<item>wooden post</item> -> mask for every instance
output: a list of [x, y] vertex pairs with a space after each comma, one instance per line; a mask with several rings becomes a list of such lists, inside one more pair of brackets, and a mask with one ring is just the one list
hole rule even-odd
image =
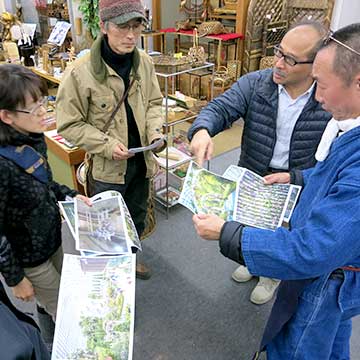
[[[156, 31], [157, 30], [161, 29], [161, 0], [152, 0], [152, 29]], [[157, 37], [153, 37], [153, 42], [154, 50], [159, 51], [161, 51], [161, 39]]]
[[[245, 37], [246, 31], [247, 14], [250, 1], [251, 0], [238, 0], [237, 2], [236, 15], [236, 33], [240, 33], [244, 35]], [[241, 42], [240, 40], [240, 45], [237, 50], [238, 51], [237, 58], [242, 60], [244, 48], [244, 40], [242, 40]]]

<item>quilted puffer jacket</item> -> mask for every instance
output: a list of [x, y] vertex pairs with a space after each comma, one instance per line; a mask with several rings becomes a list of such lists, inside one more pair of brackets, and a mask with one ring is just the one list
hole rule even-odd
[[[268, 170], [276, 141], [276, 123], [278, 107], [278, 85], [272, 81], [272, 69], [267, 69], [250, 73], [241, 77], [228, 91], [211, 101], [207, 107], [203, 109], [189, 130], [188, 136], [191, 141], [195, 132], [202, 128], [207, 129], [210, 135], [214, 136], [221, 131], [230, 127], [232, 123], [242, 117], [244, 121], [244, 129], [241, 144], [241, 153], [238, 165], [249, 169], [263, 176]], [[305, 169], [313, 166], [316, 162], [314, 155], [328, 121], [331, 119], [331, 115], [322, 108], [321, 104], [315, 100], [316, 85], [312, 94], [300, 115], [295, 126], [291, 137], [289, 157], [289, 170], [298, 169]]]

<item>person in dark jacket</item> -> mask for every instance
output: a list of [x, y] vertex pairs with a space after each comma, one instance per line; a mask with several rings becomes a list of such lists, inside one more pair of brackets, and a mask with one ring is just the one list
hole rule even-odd
[[79, 198], [90, 204], [89, 199], [66, 187], [53, 181], [51, 170], [47, 161], [46, 147], [43, 132], [48, 127], [47, 111], [41, 80], [30, 70], [18, 65], [6, 64], [0, 66], [0, 271], [15, 297], [28, 302], [34, 297], [55, 320], [62, 261], [61, 232], [61, 218], [57, 202], [65, 199], [66, 195]]
[[[247, 265], [253, 274], [271, 276], [283, 279], [262, 339], [261, 350], [266, 349], [267, 360], [285, 360], [292, 359], [311, 360], [350, 359], [350, 340], [352, 329], [352, 318], [360, 314], [360, 214], [359, 210], [360, 194], [360, 22], [346, 26], [330, 35], [315, 59], [312, 73], [317, 82], [316, 99], [333, 115], [324, 132], [315, 155], [318, 162], [313, 168], [302, 170], [298, 178], [299, 184], [304, 186], [297, 206], [291, 219], [290, 229], [279, 228], [275, 231], [247, 227], [238, 222], [230, 221], [225, 222], [216, 215], [194, 215], [193, 219], [198, 233], [202, 237], [209, 240], [219, 239], [221, 253], [230, 259]], [[275, 173], [265, 177], [266, 183], [290, 183], [290, 173]]]
[[[242, 77], [226, 92], [211, 102], [199, 115], [189, 130], [188, 136], [191, 141], [191, 148], [199, 165], [212, 157], [213, 147], [211, 137], [231, 126], [233, 122], [240, 118], [244, 118], [244, 128], [241, 144], [241, 153], [238, 165], [249, 169], [262, 176], [274, 172], [305, 169], [313, 166], [316, 162], [314, 155], [322, 134], [331, 116], [315, 99], [316, 86], [311, 75], [313, 60], [325, 34], [324, 28], [318, 22], [303, 22], [294, 26], [284, 37], [274, 51], [274, 68], [250, 73]], [[259, 282], [251, 294], [250, 300], [256, 304], [264, 304], [270, 300], [279, 284], [279, 280], [260, 277]], [[233, 272], [232, 277], [236, 282], [245, 282], [253, 278], [245, 266], [240, 266]]]
[[42, 338], [38, 327], [33, 319], [21, 312], [12, 304], [7, 295], [1, 280], [0, 283], [0, 347], [2, 350], [1, 360], [13, 360], [17, 359], [28, 360], [50, 360], [50, 354]]

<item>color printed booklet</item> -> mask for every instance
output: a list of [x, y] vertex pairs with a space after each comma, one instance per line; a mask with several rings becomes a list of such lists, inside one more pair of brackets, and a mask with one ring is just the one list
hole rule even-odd
[[115, 191], [106, 191], [91, 198], [93, 205], [90, 207], [80, 200], [75, 198], [70, 201], [59, 202], [60, 207], [76, 243], [76, 249], [80, 251], [81, 256], [65, 254], [62, 269], [55, 332], [51, 360], [78, 359], [98, 359], [131, 360], [133, 355], [134, 322], [135, 302], [135, 279], [136, 255], [132, 254], [131, 247], [141, 250], [141, 245], [132, 219], [121, 194]]
[[76, 249], [80, 251], [82, 255], [88, 256], [120, 254], [131, 254], [131, 248], [134, 247], [141, 250], [141, 244], [134, 224], [124, 200], [119, 192], [113, 191], [106, 191], [96, 195], [91, 198], [93, 205], [90, 207], [80, 200], [65, 201], [59, 202], [59, 205], [76, 243]]
[[245, 225], [266, 229], [274, 230], [285, 222], [289, 221], [301, 190], [300, 186], [289, 184], [281, 184], [265, 185], [262, 177], [253, 172], [248, 169], [231, 165], [222, 176], [216, 174], [198, 166], [195, 162], [191, 162], [189, 166], [180, 197], [178, 202], [196, 214], [202, 213], [207, 214], [215, 214], [226, 220], [233, 220], [238, 221]]

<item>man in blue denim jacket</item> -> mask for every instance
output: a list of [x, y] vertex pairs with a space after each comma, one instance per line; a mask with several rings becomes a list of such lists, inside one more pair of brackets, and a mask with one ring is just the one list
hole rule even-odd
[[[191, 140], [191, 148], [199, 165], [205, 160], [209, 160], [212, 154], [213, 148], [211, 137], [231, 126], [233, 122], [240, 118], [244, 119], [244, 130], [241, 139], [241, 151], [238, 165], [253, 171], [262, 176], [272, 173], [306, 169], [314, 166], [316, 161], [314, 156], [324, 130], [331, 116], [315, 99], [316, 84], [311, 75], [313, 61], [327, 31], [319, 22], [307, 21], [294, 25], [286, 34], [279, 45], [275, 47], [273, 68], [253, 72], [243, 76], [226, 92], [212, 101], [201, 112], [189, 130], [188, 135]], [[278, 279], [261, 277], [250, 296], [250, 301], [259, 305], [271, 300], [279, 283]], [[246, 267], [240, 265], [232, 274], [233, 280], [242, 283], [250, 280], [252, 276]]]
[[[351, 334], [351, 318], [360, 313], [360, 144], [360, 23], [342, 28], [330, 36], [315, 58], [312, 73], [317, 82], [316, 99], [334, 116], [326, 128], [316, 153], [317, 165], [313, 168], [298, 172], [297, 183], [302, 183], [304, 189], [293, 215], [290, 229], [279, 228], [275, 231], [246, 227], [236, 222], [226, 222], [213, 215], [194, 215], [193, 220], [198, 234], [206, 240], [219, 240], [222, 254], [248, 267], [250, 274], [278, 278], [282, 280], [263, 338], [261, 348], [266, 350], [268, 360], [291, 359], [305, 360], [350, 359], [349, 341]], [[290, 173], [270, 174], [264, 178], [266, 183], [290, 183]]]

